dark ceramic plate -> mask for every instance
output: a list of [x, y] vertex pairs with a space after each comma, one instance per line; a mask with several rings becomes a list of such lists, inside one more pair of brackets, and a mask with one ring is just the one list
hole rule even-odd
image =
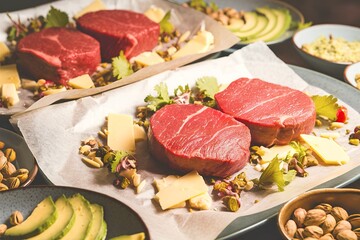
[[7, 148], [12, 148], [15, 150], [16, 154], [16, 159], [13, 163], [17, 169], [20, 168], [25, 168], [29, 170], [29, 176], [27, 180], [22, 184], [19, 186], [23, 187], [28, 186], [34, 179], [38, 171], [38, 166], [35, 160], [24, 139], [19, 135], [13, 132], [6, 129], [0, 128], [0, 141], [4, 142], [5, 144], [3, 151]]
[[123, 203], [113, 198], [103, 194], [87, 190], [72, 187], [50, 186], [31, 186], [31, 187], [15, 189], [3, 192], [0, 192], [0, 223], [5, 223], [13, 211], [17, 210], [21, 212], [24, 216], [28, 216], [37, 204], [50, 195], [54, 200], [63, 194], [68, 197], [74, 194], [79, 193], [83, 195], [90, 203], [96, 203], [104, 207], [105, 222], [106, 221], [108, 230], [106, 239], [116, 236], [134, 234], [140, 232], [144, 232], [146, 236], [146, 239], [150, 239], [150, 236], [147, 227], [138, 214], [133, 211], [133, 210]]

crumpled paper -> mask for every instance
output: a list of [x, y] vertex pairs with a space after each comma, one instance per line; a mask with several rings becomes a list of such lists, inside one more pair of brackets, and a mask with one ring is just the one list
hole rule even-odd
[[[237, 37], [214, 20], [206, 15], [192, 9], [183, 7], [177, 4], [162, 0], [123, 0], [119, 1], [113, 0], [102, 0], [108, 9], [124, 9], [139, 12], [144, 12], [152, 6], [160, 7], [166, 11], [172, 10], [171, 21], [180, 32], [190, 31], [193, 35], [199, 30], [202, 23], [205, 23], [205, 29], [213, 34], [215, 41], [214, 46], [211, 50], [204, 53], [191, 55], [167, 62], [147, 67], [140, 70], [129, 76], [125, 77], [120, 81], [115, 82], [105, 86], [89, 89], [76, 89], [55, 94], [44, 97], [37, 101], [33, 100], [33, 94], [29, 90], [21, 89], [19, 94], [21, 102], [13, 107], [9, 108], [0, 108], [0, 114], [6, 115], [10, 115], [24, 111], [27, 111], [49, 105], [63, 99], [75, 99], [96, 94], [135, 82], [164, 71], [176, 68], [206, 57], [211, 57], [211, 55], [231, 47], [239, 41]], [[41, 15], [45, 16], [52, 6], [65, 12], [71, 17], [94, 0], [81, 0], [77, 1], [61, 0], [29, 9], [7, 13], [16, 21], [19, 19], [24, 23], [29, 18]], [[11, 22], [5, 13], [0, 13], [1, 24], [0, 29], [0, 41], [5, 42], [7, 36], [6, 31], [7, 27], [11, 26]]]
[[[344, 128], [336, 130], [341, 136], [337, 141], [343, 146], [350, 156], [351, 161], [343, 166], [316, 166], [307, 169], [309, 176], [305, 178], [297, 178], [285, 187], [285, 192], [279, 192], [275, 190], [243, 192], [241, 196], [242, 205], [239, 211], [235, 213], [224, 211], [219, 200], [213, 202], [212, 210], [189, 212], [186, 208], [163, 211], [153, 199], [155, 190], [152, 184], [154, 178], [160, 178], [171, 173], [169, 169], [157, 162], [149, 155], [146, 142], [138, 143], [136, 156], [138, 161], [139, 174], [148, 182], [141, 194], [136, 194], [133, 189], [119, 190], [112, 186], [113, 176], [105, 169], [93, 169], [84, 165], [78, 152], [81, 141], [91, 136], [95, 136], [104, 122], [104, 118], [110, 113], [123, 113], [134, 115], [136, 106], [144, 105], [143, 99], [149, 94], [155, 94], [153, 87], [161, 82], [166, 82], [170, 94], [176, 86], [188, 84], [192, 87], [198, 78], [205, 76], [215, 76], [219, 83], [227, 83], [241, 77], [257, 77], [267, 81], [302, 90], [310, 94], [326, 94], [323, 90], [310, 86], [290, 69], [287, 65], [277, 58], [264, 43], [255, 43], [236, 51], [230, 56], [198, 63], [158, 74], [139, 82], [93, 96], [45, 107], [21, 114], [12, 119], [17, 125], [35, 157], [41, 169], [49, 180], [54, 184], [83, 188], [104, 193], [118, 199], [131, 207], [142, 217], [148, 227], [153, 239], [215, 239], [225, 227], [229, 225], [234, 219], [253, 214], [273, 208], [306, 191], [345, 173], [360, 165], [360, 148], [347, 144], [347, 136]], [[360, 115], [348, 105], [350, 119], [346, 129], [353, 129], [356, 124], [360, 122]], [[243, 169], [250, 178], [260, 177], [260, 173], [254, 170], [252, 166], [248, 165]], [[313, 130], [318, 133], [327, 130], [323, 128]]]

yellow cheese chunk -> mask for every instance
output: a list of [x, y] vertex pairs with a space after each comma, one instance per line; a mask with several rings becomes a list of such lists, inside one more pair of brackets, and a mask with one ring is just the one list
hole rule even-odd
[[137, 125], [139, 124], [134, 124], [134, 134], [135, 142], [138, 142], [147, 140], [147, 137], [144, 127]]
[[14, 83], [4, 83], [2, 86], [1, 97], [3, 102], [5, 102], [7, 106], [12, 106], [19, 102], [19, 97]]
[[90, 12], [94, 12], [99, 10], [103, 10], [107, 8], [106, 7], [104, 3], [100, 0], [94, 0], [94, 1], [90, 3], [90, 4], [74, 15], [75, 20], [76, 19], [85, 14]]
[[110, 113], [108, 116], [108, 128], [107, 145], [113, 150], [121, 150], [131, 152], [135, 152], [135, 145], [134, 130], [133, 117], [129, 115], [124, 114], [120, 114]]
[[209, 210], [211, 207], [212, 203], [212, 199], [208, 192], [201, 194], [190, 199], [189, 198], [189, 203], [190, 207], [195, 209], [202, 210]]
[[151, 20], [157, 23], [158, 23], [163, 19], [165, 15], [165, 11], [163, 9], [153, 6], [151, 6], [148, 10], [144, 12], [144, 15], [148, 17]]
[[284, 159], [288, 154], [293, 155], [296, 153], [295, 149], [294, 149], [289, 145], [285, 145], [279, 146], [281, 145], [276, 145], [270, 148], [262, 147], [260, 148], [264, 151], [264, 155], [260, 157], [262, 158], [261, 164], [263, 164], [272, 161], [277, 155], [278, 159]]
[[49, 89], [42, 92], [44, 95], [45, 96], [58, 93], [63, 92], [67, 90], [65, 87], [60, 87], [62, 88], [53, 89]]
[[139, 64], [146, 66], [154, 65], [156, 64], [165, 62], [165, 60], [159, 55], [155, 52], [144, 52], [138, 55], [139, 56], [134, 57], [134, 61], [138, 63]]
[[9, 48], [8, 47], [4, 42], [0, 42], [0, 62], [4, 61], [7, 56], [10, 56], [10, 52], [11, 53]]
[[[170, 185], [176, 180], [180, 177], [173, 175], [169, 175], [169, 176], [159, 179], [155, 179], [154, 182], [157, 189], [159, 191], [165, 188]], [[186, 206], [186, 202], [184, 201], [170, 207], [168, 207], [172, 209], [177, 208], [182, 208]]]
[[177, 179], [171, 184], [164, 188], [159, 191], [154, 197], [158, 200], [162, 209], [165, 210], [170, 208], [175, 205], [188, 200], [194, 197], [207, 192], [208, 188], [203, 179], [196, 171], [192, 171], [184, 176]]
[[314, 136], [305, 134], [300, 134], [301, 137], [310, 147], [321, 159], [325, 164], [334, 165], [339, 165], [344, 164], [350, 160], [350, 158], [343, 148], [332, 139], [319, 137]]
[[199, 31], [196, 36], [195, 36], [181, 48], [173, 55], [172, 56], [173, 59], [175, 59], [192, 54], [204, 53], [205, 52], [211, 49], [214, 43], [214, 37], [212, 33], [207, 31]]
[[8, 65], [0, 66], [0, 87], [5, 83], [14, 83], [17, 90], [21, 85], [19, 75], [15, 64], [10, 64], [12, 65]]
[[70, 79], [68, 82], [68, 84], [72, 87], [76, 89], [86, 89], [93, 88], [95, 87], [93, 82], [91, 78], [88, 74], [86, 74]]

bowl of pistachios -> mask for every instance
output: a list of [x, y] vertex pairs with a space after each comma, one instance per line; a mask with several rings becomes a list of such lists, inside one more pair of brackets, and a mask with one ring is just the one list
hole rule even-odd
[[36, 162], [24, 139], [19, 135], [11, 131], [6, 129], [0, 128], [0, 191], [4, 191], [10, 189], [28, 186], [34, 179], [38, 171], [38, 167]]
[[345, 188], [341, 189], [326, 188], [324, 189], [317, 189], [306, 192], [296, 197], [285, 204], [281, 209], [278, 216], [278, 226], [284, 239], [337, 239], [356, 240], [360, 238], [360, 189]]

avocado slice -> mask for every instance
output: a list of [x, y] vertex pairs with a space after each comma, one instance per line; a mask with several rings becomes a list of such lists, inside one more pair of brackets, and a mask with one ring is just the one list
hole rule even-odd
[[270, 41], [274, 40], [278, 38], [282, 35], [289, 29], [291, 22], [292, 19], [290, 14], [288, 10], [286, 9], [271, 9], [277, 17], [277, 22], [276, 26], [272, 31], [267, 34], [262, 36], [261, 39], [261, 40], [266, 41]]
[[18, 238], [23, 239], [31, 237], [37, 235], [41, 233], [50, 227], [56, 220], [58, 216], [58, 211], [57, 213], [56, 207], [51, 196], [50, 196], [41, 201], [34, 209], [27, 219], [20, 224], [12, 227], [7, 230], [4, 234], [5, 238]]
[[90, 206], [92, 214], [93, 220], [92, 218], [92, 223], [87, 236], [84, 240], [101, 240], [105, 239], [107, 231], [107, 226], [105, 221], [104, 220], [104, 214], [103, 207], [97, 204], [91, 204]]
[[232, 32], [240, 30], [244, 25], [245, 23], [243, 19], [232, 19], [230, 24], [225, 26], [228, 30], [232, 31]]
[[112, 238], [109, 240], [144, 240], [145, 238], [145, 233], [143, 232], [139, 232], [141, 233], [138, 233], [130, 235], [123, 235]]
[[234, 33], [235, 35], [239, 37], [242, 41], [246, 40], [255, 36], [260, 32], [266, 27], [268, 23], [268, 19], [266, 17], [258, 15], [257, 20], [258, 18], [256, 26], [252, 29], [248, 31], [244, 32], [239, 32], [241, 31], [235, 32]]
[[92, 214], [90, 206], [90, 204], [81, 194], [77, 193], [69, 198], [68, 199], [73, 208], [75, 212], [75, 219], [74, 223], [69, 231], [63, 236], [62, 240], [80, 240], [85, 239], [91, 227], [92, 221]]
[[258, 17], [257, 13], [253, 12], [245, 12], [243, 17], [244, 19], [245, 24], [239, 29], [239, 32], [245, 32], [249, 31], [255, 27], [257, 24], [258, 20], [257, 16]]
[[49, 240], [58, 239], [65, 235], [71, 228], [75, 221], [75, 217], [74, 210], [71, 205], [70, 203], [64, 195], [63, 195], [57, 199], [55, 203], [56, 208], [58, 213], [58, 217], [54, 223], [47, 229], [41, 233], [40, 234], [28, 239], [29, 240]]
[[268, 20], [267, 26], [260, 32], [255, 36], [255, 39], [258, 40], [262, 40], [262, 37], [270, 32], [272, 32], [275, 28], [277, 24], [277, 16], [271, 9], [267, 7], [262, 7], [264, 8], [257, 8], [256, 11], [261, 14], [265, 16]]

